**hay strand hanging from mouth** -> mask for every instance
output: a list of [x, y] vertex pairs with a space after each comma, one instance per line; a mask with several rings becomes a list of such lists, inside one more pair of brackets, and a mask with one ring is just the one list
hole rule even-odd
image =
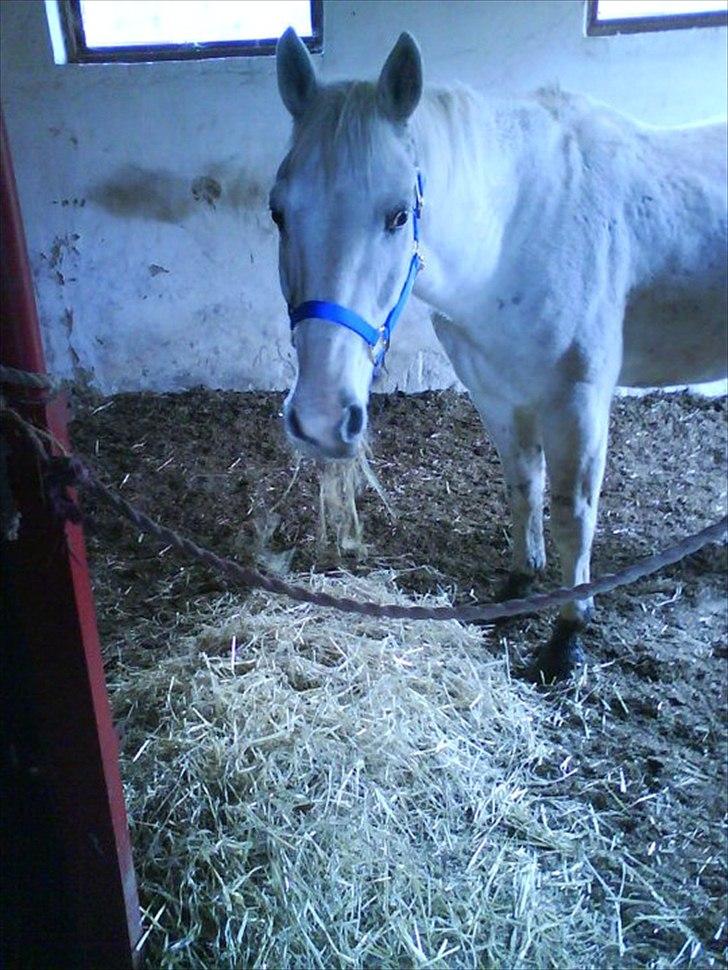
[[381, 500], [391, 518], [394, 514], [370, 461], [370, 454], [362, 448], [354, 459], [347, 461], [324, 462], [318, 463], [319, 485], [319, 543], [324, 546], [332, 541], [338, 553], [362, 558], [366, 553], [366, 546], [363, 540], [363, 531], [357, 508], [357, 499], [365, 485], [369, 485]]
[[364, 555], [365, 549], [362, 539], [362, 529], [356, 505], [356, 500], [361, 481], [358, 467], [355, 461], [320, 463], [318, 467], [319, 479], [319, 524], [318, 541], [323, 547], [332, 540], [338, 552]]

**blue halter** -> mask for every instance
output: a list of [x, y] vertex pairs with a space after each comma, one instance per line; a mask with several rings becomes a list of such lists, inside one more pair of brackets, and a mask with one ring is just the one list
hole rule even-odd
[[424, 264], [419, 252], [419, 223], [423, 202], [422, 176], [418, 170], [415, 188], [415, 202], [412, 213], [414, 247], [407, 276], [397, 301], [380, 328], [374, 327], [352, 310], [336, 303], [315, 300], [304, 302], [295, 307], [289, 307], [291, 330], [300, 322], [307, 319], [319, 319], [346, 327], [361, 336], [369, 346], [375, 374], [380, 370], [395, 326], [411, 293], [418, 273]]

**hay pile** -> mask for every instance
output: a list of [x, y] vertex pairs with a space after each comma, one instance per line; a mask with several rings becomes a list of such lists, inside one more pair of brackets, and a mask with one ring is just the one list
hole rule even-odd
[[[170, 642], [167, 657], [149, 656], [146, 666], [117, 667], [109, 690], [123, 736], [122, 766], [145, 917], [149, 965], [157, 967], [569, 967], [651, 965], [649, 954], [629, 945], [636, 932], [644, 940], [644, 922], [674, 926], [683, 944], [674, 965], [688, 964], [695, 945], [675, 914], [643, 880], [605, 821], [589, 808], [557, 794], [559, 779], [572, 770], [555, 738], [550, 705], [531, 687], [511, 680], [505, 654], [491, 655], [480, 631], [453, 623], [381, 622], [329, 613], [256, 594], [244, 600], [225, 594], [195, 620], [199, 633]], [[310, 576], [312, 586], [363, 598], [406, 602], [389, 572], [363, 578]]]

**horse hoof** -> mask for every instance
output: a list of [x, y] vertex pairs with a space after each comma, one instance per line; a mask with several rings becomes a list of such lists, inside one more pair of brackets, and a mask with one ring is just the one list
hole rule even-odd
[[575, 669], [585, 663], [585, 654], [582, 642], [578, 634], [583, 627], [582, 623], [562, 619], [558, 619], [550, 640], [539, 649], [529, 670], [529, 679], [536, 683], [549, 683], [568, 679], [573, 673]]

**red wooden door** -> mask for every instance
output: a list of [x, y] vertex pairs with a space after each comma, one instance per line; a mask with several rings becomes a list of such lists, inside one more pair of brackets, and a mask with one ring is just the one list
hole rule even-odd
[[[2, 431], [10, 450], [7, 465], [13, 499], [21, 520], [17, 540], [3, 541], [2, 751], [3, 800], [2, 837], [3, 944], [8, 965], [27, 967], [129, 968], [138, 963], [135, 948], [140, 936], [139, 906], [118, 762], [118, 746], [107, 697], [82, 529], [79, 525], [59, 522], [47, 507], [35, 456], [3, 417]], [[2, 284], [0, 361], [7, 366], [42, 373], [46, 372], [22, 225], [5, 126], [0, 117], [1, 157], [1, 260]], [[60, 440], [66, 442], [66, 406], [61, 396], [47, 405], [36, 392], [1, 387], [7, 404]]]

